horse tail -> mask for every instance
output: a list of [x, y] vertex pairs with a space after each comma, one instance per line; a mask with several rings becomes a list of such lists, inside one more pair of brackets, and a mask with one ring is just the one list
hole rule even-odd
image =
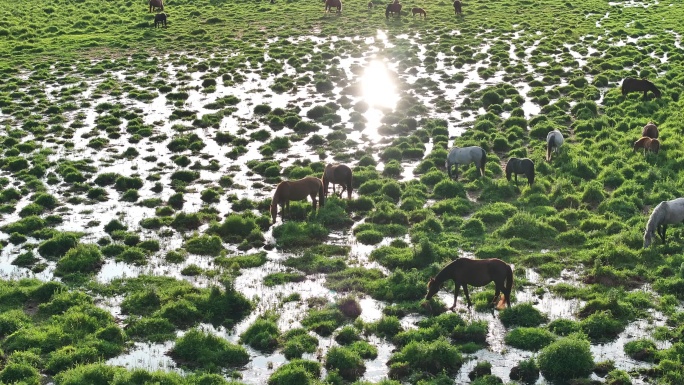
[[505, 170], [506, 178], [509, 182], [511, 180], [512, 170], [512, 163], [511, 165], [512, 158], [506, 163]]
[[531, 186], [534, 182], [535, 178], [535, 168], [534, 163], [530, 161], [531, 165], [531, 168], [530, 173], [528, 177], [528, 181]]
[[554, 145], [554, 135], [548, 135], [547, 138], [547, 143], [546, 160], [547, 162], [550, 161], [552, 148]]
[[480, 168], [481, 176], [485, 177], [485, 167], [487, 159], [487, 155], [485, 150], [483, 149], [481, 149], [482, 152], [480, 162]]
[[321, 182], [319, 185], [319, 208], [322, 207], [323, 207], [325, 200], [325, 192], [323, 187], [323, 183], [321, 180]]

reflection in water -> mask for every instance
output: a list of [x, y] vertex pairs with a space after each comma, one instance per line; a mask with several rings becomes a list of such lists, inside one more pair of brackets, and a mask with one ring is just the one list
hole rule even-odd
[[364, 73], [362, 80], [364, 100], [372, 107], [381, 107], [393, 109], [396, 105], [398, 98], [396, 91], [396, 87], [388, 72], [386, 65], [382, 61], [375, 60], [370, 62]]

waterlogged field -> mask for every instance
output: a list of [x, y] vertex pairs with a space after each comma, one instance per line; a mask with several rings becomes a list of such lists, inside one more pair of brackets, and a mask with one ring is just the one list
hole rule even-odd
[[[541, 1], [463, 2], [463, 17], [456, 17], [450, 1], [405, 3], [401, 17], [385, 18], [383, 2], [369, 12], [366, 1], [344, 1], [342, 14], [325, 14], [319, 1], [167, 1], [168, 29], [156, 29], [144, 1], [13, 2], [0, 0], [0, 148], [0, 382], [34, 384], [304, 384], [308, 383], [457, 384], [536, 383], [679, 384], [684, 382], [684, 264], [682, 226], [670, 226], [668, 241], [643, 250], [643, 234], [651, 209], [661, 201], [684, 196], [681, 93], [684, 76], [680, 3], [664, 1]], [[462, 290], [453, 313], [453, 283], [425, 304], [427, 280], [458, 256], [502, 259], [514, 267], [513, 307], [497, 312], [489, 303], [495, 288], [469, 288], [474, 307], [468, 310]], [[317, 175], [332, 161], [347, 164], [355, 171], [352, 200], [330, 195], [321, 209], [312, 214], [310, 202], [292, 202], [289, 221], [272, 223], [268, 205], [279, 181]], [[488, 151], [484, 178], [473, 165], [459, 167], [457, 178], [449, 179], [444, 164], [449, 147], [477, 145]], [[507, 182], [503, 169], [510, 157], [530, 157], [536, 164], [535, 184]], [[650, 120], [660, 128], [661, 152], [643, 155], [630, 147]], [[649, 78], [662, 92], [662, 98], [620, 93], [621, 80], [627, 76]], [[545, 137], [553, 128], [562, 131], [566, 144], [546, 163]], [[426, 20], [410, 16], [415, 5], [427, 10]]]

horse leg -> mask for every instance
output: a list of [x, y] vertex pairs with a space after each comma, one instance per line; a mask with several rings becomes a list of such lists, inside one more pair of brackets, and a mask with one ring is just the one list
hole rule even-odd
[[471, 308], [472, 306], [471, 299], [470, 301], [468, 289], [467, 286], [467, 284], [463, 284], [464, 293], [468, 304], [468, 308]]
[[518, 186], [518, 184], [517, 173], [514, 173], [514, 178], [516, 186]]
[[460, 285], [456, 285], [454, 292], [454, 301], [453, 306], [448, 310], [454, 310], [456, 306], [457, 300], [458, 295], [460, 290]]
[[666, 237], [667, 225], [662, 225], [658, 227], [658, 232], [663, 242], [663, 244], [666, 244]]

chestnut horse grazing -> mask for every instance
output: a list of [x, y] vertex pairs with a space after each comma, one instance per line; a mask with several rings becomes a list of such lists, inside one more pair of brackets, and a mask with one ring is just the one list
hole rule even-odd
[[642, 133], [642, 137], [648, 137], [653, 139], [657, 139], [659, 135], [659, 132], [656, 125], [652, 122], [649, 122], [648, 124], [643, 127]]
[[622, 95], [625, 96], [630, 92], [644, 92], [643, 98], [647, 100], [647, 95], [648, 91], [652, 91], [656, 98], [661, 98], [661, 91], [651, 82], [645, 79], [636, 79], [627, 77], [623, 80], [621, 88]]
[[413, 8], [412, 9], [412, 13], [415, 18], [416, 13], [417, 14], [420, 15], [424, 18], [426, 18], [426, 12], [423, 8], [415, 7]]
[[164, 13], [158, 13], [157, 15], [156, 13], [154, 20], [154, 24], [155, 28], [159, 28], [157, 27], [162, 26], [165, 28], [166, 28], [167, 19], [167, 15]]
[[460, 16], [458, 15], [462, 15], [462, 4], [460, 0], [456, 0], [453, 2], [453, 6], [455, 11], [455, 15]]
[[658, 139], [653, 139], [645, 136], [634, 142], [633, 149], [635, 153], [639, 149], [644, 149], [644, 155], [648, 151], [658, 154], [660, 147], [660, 143]]
[[347, 166], [343, 164], [327, 164], [324, 171], [322, 179], [324, 192], [327, 198], [329, 184], [332, 183], [333, 191], [335, 195], [335, 184], [340, 184], [343, 188], [338, 194], [339, 198], [345, 190], [347, 191], [348, 199], [351, 199], [352, 193], [352, 170]]
[[[503, 308], [504, 302], [510, 308], [510, 295], [513, 283], [513, 272], [511, 266], [499, 259], [485, 259], [481, 260], [464, 258], [460, 258], [453, 261], [443, 268], [434, 278], [430, 278], [427, 286], [428, 290], [425, 300], [430, 300], [440, 289], [444, 282], [451, 279], [455, 282], [454, 303], [450, 310], [455, 308], [458, 295], [461, 287], [463, 287], [469, 309], [472, 305], [467, 286], [468, 285], [479, 287], [484, 286], [493, 281], [495, 284], [495, 295], [491, 303], [496, 303], [498, 300], [497, 308]], [[499, 299], [501, 293], [503, 293], [503, 298]]]
[[326, 0], [325, 3], [325, 12], [329, 12], [334, 8], [338, 9], [336, 13], [341, 13], [342, 4], [341, 0]]
[[282, 208], [281, 213], [281, 219], [284, 220], [285, 212], [287, 210], [289, 215], [289, 209], [290, 201], [296, 201], [305, 200], [310, 196], [312, 200], [312, 207], [315, 212], [317, 204], [316, 194], [320, 201], [319, 208], [324, 205], [325, 196], [322, 181], [318, 178], [309, 176], [295, 181], [283, 181], [278, 184], [272, 199], [270, 210], [273, 221], [275, 225], [279, 204]]
[[154, 8], [154, 10], [158, 9], [161, 11], [165, 10], [164, 9], [163, 0], [149, 0], [149, 12], [152, 12]]

